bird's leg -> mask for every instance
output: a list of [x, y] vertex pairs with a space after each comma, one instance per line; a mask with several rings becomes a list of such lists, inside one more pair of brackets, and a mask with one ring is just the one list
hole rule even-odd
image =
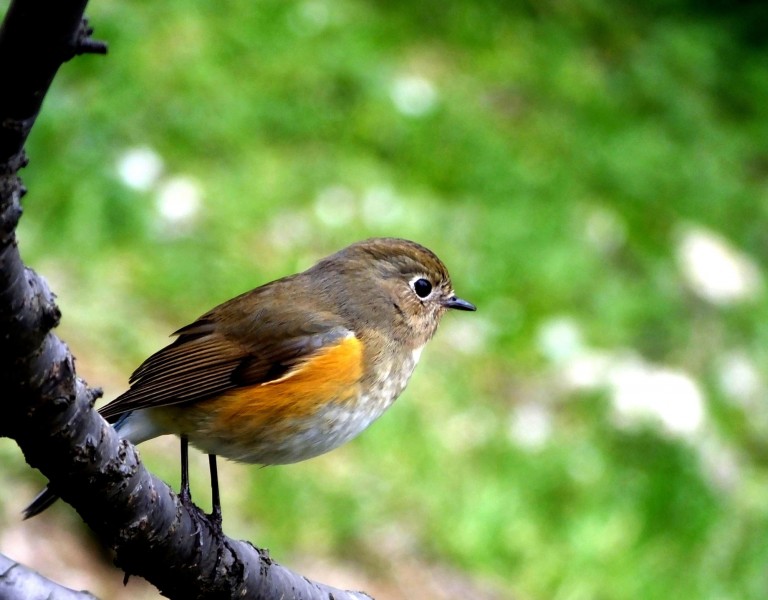
[[189, 482], [189, 471], [188, 448], [188, 439], [186, 435], [180, 435], [181, 467], [181, 478], [180, 491], [179, 495], [182, 505], [187, 506], [191, 505], [191, 494]]
[[181, 479], [179, 496], [180, 502], [184, 507], [188, 509], [193, 518], [196, 527], [193, 535], [197, 538], [198, 544], [198, 552], [202, 547], [201, 525], [199, 519], [199, 509], [192, 504], [189, 480], [188, 437], [182, 434], [180, 438], [181, 472]]
[[[210, 519], [214, 533], [223, 543], [223, 547], [228, 549], [237, 562], [238, 559], [236, 552], [223, 532], [222, 525], [222, 513], [221, 509], [218, 476], [217, 462], [215, 454], [209, 454], [209, 463], [212, 499], [212, 511], [210, 515]], [[214, 572], [219, 568], [223, 555], [222, 548], [219, 546], [214, 567]]]
[[217, 462], [215, 454], [209, 454], [209, 462], [212, 502], [212, 511], [210, 517], [218, 533], [222, 533], [222, 514], [220, 502]]

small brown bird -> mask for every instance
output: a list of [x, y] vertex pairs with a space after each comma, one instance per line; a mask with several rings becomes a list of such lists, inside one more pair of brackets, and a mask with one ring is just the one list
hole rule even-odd
[[[375, 238], [356, 243], [324, 259], [306, 271], [268, 283], [225, 302], [178, 331], [176, 340], [147, 359], [130, 378], [130, 389], [99, 411], [123, 437], [136, 444], [168, 433], [182, 437], [182, 499], [189, 501], [186, 455], [187, 441], [210, 456], [214, 515], [220, 522], [215, 456], [220, 455], [236, 461], [268, 465], [298, 462], [329, 451], [359, 435], [392, 404], [406, 386], [426, 342], [434, 335], [441, 317], [449, 309], [474, 311], [476, 307], [455, 295], [447, 269], [435, 254], [415, 242], [391, 238]], [[39, 513], [57, 498], [47, 487], [24, 512], [27, 518]]]

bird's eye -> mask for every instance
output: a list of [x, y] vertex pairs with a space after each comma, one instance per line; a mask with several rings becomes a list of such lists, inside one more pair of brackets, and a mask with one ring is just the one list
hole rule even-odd
[[433, 285], [426, 279], [421, 278], [413, 282], [413, 288], [416, 294], [421, 298], [425, 298], [431, 293]]

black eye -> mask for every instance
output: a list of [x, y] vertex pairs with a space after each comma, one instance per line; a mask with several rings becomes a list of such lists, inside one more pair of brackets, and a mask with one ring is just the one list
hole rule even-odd
[[431, 293], [433, 285], [426, 279], [420, 278], [413, 283], [413, 288], [416, 294], [421, 298], [425, 298]]

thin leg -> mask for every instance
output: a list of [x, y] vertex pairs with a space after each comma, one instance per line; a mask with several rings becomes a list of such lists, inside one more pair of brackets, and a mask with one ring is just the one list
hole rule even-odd
[[218, 530], [221, 531], [222, 519], [218, 478], [217, 462], [215, 454], [209, 454], [209, 463], [211, 487], [212, 499], [212, 510], [211, 517]]
[[189, 471], [188, 448], [188, 439], [186, 435], [180, 435], [181, 465], [181, 474], [180, 499], [183, 505], [189, 505], [191, 502], [191, 494], [189, 482]]
[[[242, 564], [237, 557], [237, 553], [223, 532], [222, 525], [222, 514], [220, 500], [218, 477], [218, 473], [216, 455], [209, 453], [209, 464], [211, 485], [212, 503], [212, 511], [210, 517], [214, 535], [222, 539], [224, 548], [228, 549], [231, 554], [235, 559], [235, 565]], [[216, 560], [214, 568], [214, 572], [218, 570], [220, 564], [223, 557], [223, 551], [222, 546], [218, 546]]]
[[179, 496], [181, 504], [191, 510], [192, 517], [196, 523], [196, 528], [194, 534], [198, 541], [198, 552], [202, 547], [201, 528], [199, 520], [199, 509], [192, 504], [189, 480], [188, 439], [187, 435], [180, 435], [180, 442], [181, 464], [181, 480]]

